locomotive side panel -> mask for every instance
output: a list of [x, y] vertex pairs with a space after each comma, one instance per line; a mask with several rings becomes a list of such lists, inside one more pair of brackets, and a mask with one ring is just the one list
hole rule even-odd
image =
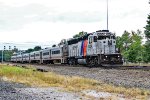
[[[46, 50], [42, 50], [42, 60], [50, 60], [50, 49], [44, 49]], [[39, 60], [40, 58], [40, 51], [39, 53]]]
[[64, 59], [63, 54], [64, 56], [63, 51], [63, 47], [54, 47], [56, 48], [52, 48], [51, 51], [51, 58], [54, 62], [55, 63], [64, 63]]
[[32, 52], [30, 54], [30, 61], [28, 62], [34, 62], [35, 58], [35, 54], [36, 53]]
[[26, 54], [26, 62], [29, 62], [30, 58], [30, 54], [28, 54], [30, 53]]

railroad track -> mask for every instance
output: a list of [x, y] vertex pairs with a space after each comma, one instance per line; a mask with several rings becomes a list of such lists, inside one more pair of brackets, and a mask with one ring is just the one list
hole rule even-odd
[[122, 69], [134, 69], [141, 70], [145, 70], [149, 71], [150, 70], [150, 66], [123, 66], [119, 68]]
[[[115, 66], [111, 67], [112, 66], [108, 67], [88, 67], [81, 65], [74, 65], [60, 64], [28, 64], [24, 63], [26, 64], [16, 63], [5, 63], [7, 64], [11, 64], [17, 66], [21, 66], [25, 68], [28, 66], [30, 66], [34, 67], [39, 71], [41, 70], [42, 72], [42, 70], [48, 72], [45, 70], [45, 66], [50, 67], [57, 67], [55, 66], [60, 67], [58, 66], [63, 67], [63, 66], [68, 67], [76, 67], [74, 68], [78, 67], [82, 67], [81, 68], [83, 67], [90, 68], [95, 68], [108, 69], [112, 69], [127, 70], [134, 69], [135, 70], [139, 70], [150, 71], [150, 66], [124, 66], [124, 65], [120, 67], [113, 67]], [[40, 67], [35, 67], [37, 66], [38, 66]]]

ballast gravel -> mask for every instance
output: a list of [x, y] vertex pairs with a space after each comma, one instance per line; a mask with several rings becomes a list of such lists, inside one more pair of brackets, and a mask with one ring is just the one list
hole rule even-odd
[[112, 68], [102, 68], [98, 67], [96, 68], [80, 67], [66, 66], [62, 66], [44, 65], [34, 65], [34, 67], [39, 68], [41, 68], [47, 71], [54, 72], [58, 74], [72, 76], [79, 76], [87, 78], [89, 78], [104, 82], [109, 84], [113, 84], [117, 86], [122, 86], [131, 88], [132, 87], [144, 89], [146, 89], [150, 90], [150, 72], [149, 70], [145, 71], [146, 70], [130, 69]]
[[62, 91], [58, 88], [52, 88], [54, 87], [46, 88], [40, 88], [32, 87], [28, 87], [22, 84], [17, 83], [13, 83], [7, 82], [0, 80], [0, 100], [88, 100], [84, 97], [83, 97], [76, 93], [71, 93], [63, 91]]

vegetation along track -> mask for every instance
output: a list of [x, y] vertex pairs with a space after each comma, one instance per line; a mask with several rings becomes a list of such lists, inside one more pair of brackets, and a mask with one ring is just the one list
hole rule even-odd
[[144, 67], [126, 66], [114, 68], [106, 68], [100, 67], [90, 68], [81, 66], [77, 66], [59, 65], [47, 65], [29, 64], [19, 64], [13, 63], [13, 65], [23, 66], [24, 67], [31, 66], [41, 71], [48, 71], [57, 73], [62, 75], [75, 76], [79, 76], [87, 78], [89, 78], [102, 81], [106, 83], [113, 84], [119, 86], [130, 87], [134, 87], [146, 89], [150, 90], [150, 67]]

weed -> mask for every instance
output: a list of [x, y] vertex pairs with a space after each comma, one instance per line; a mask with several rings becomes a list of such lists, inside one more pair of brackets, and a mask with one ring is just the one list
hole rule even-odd
[[36, 69], [24, 69], [24, 68], [7, 65], [0, 65], [0, 77], [5, 77], [7, 80], [15, 82], [23, 83], [31, 86], [42, 87], [47, 87], [51, 86], [58, 87], [62, 87], [66, 89], [66, 90], [73, 91], [80, 91], [89, 89], [91, 90], [102, 91], [106, 92], [122, 94], [128, 97], [144, 98], [145, 98], [150, 95], [150, 91], [146, 90], [142, 90], [137, 88], [128, 88], [113, 86], [115, 85], [106, 84], [102, 82], [90, 79], [85, 78], [77, 77], [76, 76], [72, 77], [62, 75], [58, 75], [54, 73], [50, 72], [39, 72], [34, 70]]

